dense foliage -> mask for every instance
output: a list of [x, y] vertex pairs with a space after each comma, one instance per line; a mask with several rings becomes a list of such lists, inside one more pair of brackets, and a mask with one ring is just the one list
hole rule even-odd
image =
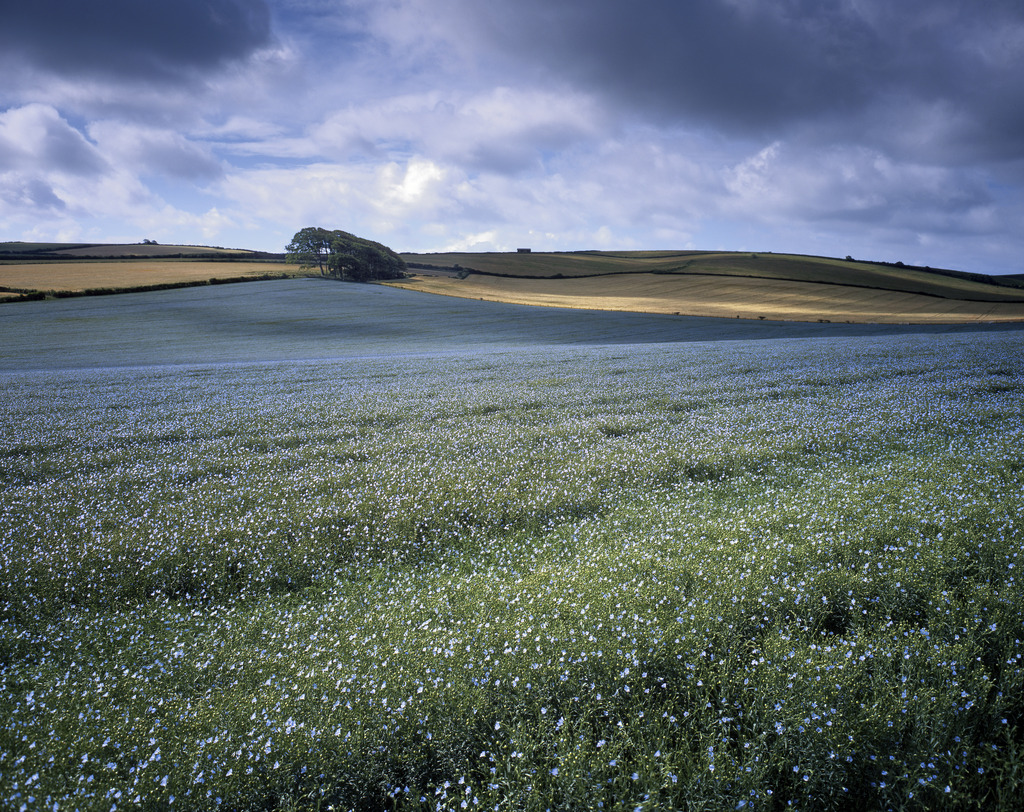
[[324, 275], [361, 282], [374, 280], [399, 278], [404, 274], [405, 264], [399, 255], [386, 246], [339, 230], [330, 231], [316, 227], [307, 227], [296, 233], [286, 249], [286, 259], [303, 267], [316, 268]]
[[1024, 509], [1024, 365], [1020, 336], [815, 340], [482, 353], [430, 358], [4, 374], [0, 394], [0, 664], [0, 807], [9, 808], [364, 808], [461, 809], [1018, 808], [1024, 715], [1024, 582], [1018, 581]]

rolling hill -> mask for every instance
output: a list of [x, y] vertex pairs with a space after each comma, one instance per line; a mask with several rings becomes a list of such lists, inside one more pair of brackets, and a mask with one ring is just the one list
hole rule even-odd
[[535, 305], [735, 318], [886, 323], [941, 323], [1024, 320], [1024, 289], [1017, 277], [1002, 278], [944, 270], [810, 256], [693, 251], [633, 252], [585, 252], [555, 253], [403, 254], [414, 276], [393, 284], [412, 289], [453, 296]]
[[153, 258], [204, 259], [214, 258], [229, 259], [269, 259], [284, 260], [284, 254], [273, 254], [245, 249], [234, 249], [219, 247], [187, 245], [163, 245], [153, 242], [126, 244], [82, 243], [44, 243], [15, 241], [0, 243], [0, 262], [24, 260], [29, 261], [63, 261], [87, 259], [149, 259]]
[[[402, 255], [410, 270], [409, 278], [389, 283], [409, 290], [506, 303], [597, 310], [781, 321], [916, 324], [1024, 321], [1024, 276], [1001, 277], [887, 263], [797, 255], [688, 250], [684, 251], [457, 253]], [[284, 265], [284, 255], [207, 246], [159, 245], [149, 242], [131, 245], [0, 242], [0, 299], [118, 292], [308, 274], [293, 265]]]
[[219, 281], [237, 281], [299, 275], [297, 267], [284, 264], [284, 255], [240, 249], [186, 245], [48, 243], [0, 242], [0, 301], [15, 301], [26, 298], [124, 292], [170, 287], [201, 285]]

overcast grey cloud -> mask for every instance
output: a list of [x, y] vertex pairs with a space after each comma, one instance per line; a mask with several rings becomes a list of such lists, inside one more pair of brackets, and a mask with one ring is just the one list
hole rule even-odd
[[34, 0], [27, 2], [4, 0], [1, 6], [0, 44], [7, 59], [16, 58], [44, 70], [71, 77], [96, 76], [121, 82], [178, 81], [197, 76], [228, 61], [244, 58], [270, 41], [270, 12], [264, 0], [183, 0], [147, 2], [143, 0]]
[[176, 3], [52, 0], [20, 4], [0, 0], [0, 63], [7, 77], [0, 103], [0, 238], [206, 240], [278, 251], [296, 229], [313, 223], [362, 233], [400, 249], [724, 248], [852, 255], [990, 272], [1024, 272], [1024, 6], [1015, 1], [915, 0], [494, 0], [186, 0]]
[[[804, 127], [821, 127], [823, 135], [833, 137], [849, 126], [848, 138], [882, 144], [948, 150], [952, 140], [965, 157], [1019, 157], [1024, 134], [1022, 50], [1024, 46], [1024, 4], [997, 0], [980, 5], [966, 0], [846, 0], [690, 0], [684, 4], [654, 0], [558, 0], [518, 0], [514, 3], [459, 3], [457, 15], [475, 19], [479, 31], [511, 61], [538, 66], [542, 73], [598, 93], [610, 103], [658, 120], [698, 121], [738, 136], [776, 137]], [[931, 113], [928, 131], [917, 130], [913, 144], [883, 131]]]

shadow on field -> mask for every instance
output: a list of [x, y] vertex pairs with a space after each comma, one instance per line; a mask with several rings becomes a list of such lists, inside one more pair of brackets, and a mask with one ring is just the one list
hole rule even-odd
[[857, 325], [758, 321], [534, 307], [435, 296], [380, 286], [347, 284], [315, 279], [295, 279], [117, 295], [7, 304], [0, 307], [0, 370], [55, 369], [162, 364], [223, 363], [489, 351], [515, 347], [663, 343], [941, 333], [1024, 329], [1024, 324], [940, 325]]

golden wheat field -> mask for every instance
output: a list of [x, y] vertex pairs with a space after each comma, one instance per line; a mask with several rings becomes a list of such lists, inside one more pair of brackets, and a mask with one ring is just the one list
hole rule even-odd
[[79, 261], [69, 262], [0, 264], [0, 287], [22, 291], [78, 292], [93, 289], [127, 289], [144, 286], [207, 281], [211, 279], [225, 279], [261, 276], [267, 274], [297, 274], [297, 266], [283, 263], [154, 260], [96, 261]]
[[734, 318], [869, 323], [953, 323], [1024, 320], [1024, 302], [999, 302], [964, 300], [909, 292], [773, 279], [699, 275], [661, 275], [645, 273], [630, 273], [571, 279], [510, 278], [472, 275], [467, 278], [419, 275], [390, 284], [408, 289], [459, 297], [543, 306]]

